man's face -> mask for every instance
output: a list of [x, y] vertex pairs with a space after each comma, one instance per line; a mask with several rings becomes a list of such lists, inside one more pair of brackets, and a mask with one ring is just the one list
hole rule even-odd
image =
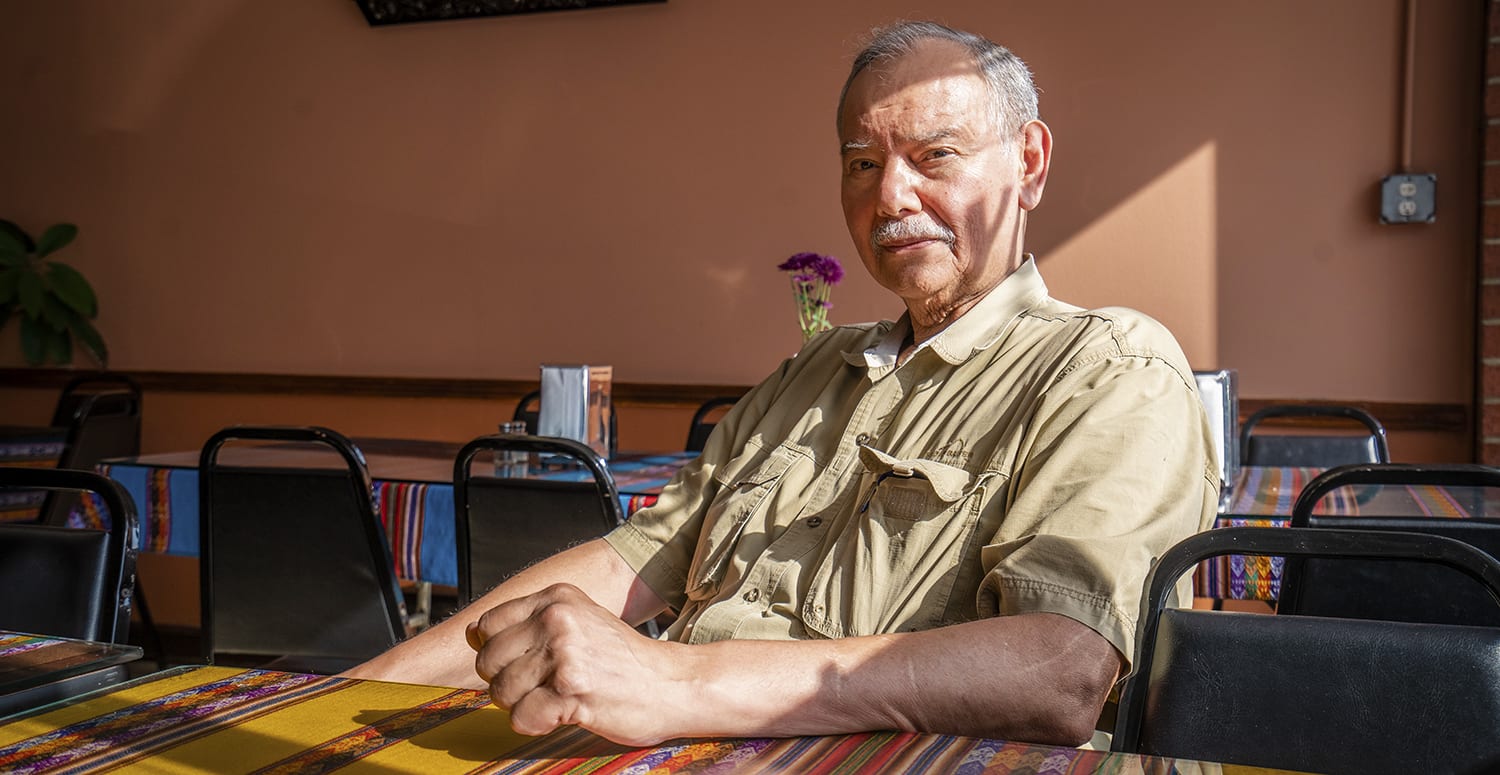
[[1018, 136], [1007, 138], [995, 120], [992, 96], [967, 51], [948, 41], [928, 40], [902, 58], [868, 67], [851, 83], [839, 122], [842, 151], [842, 202], [849, 230], [866, 268], [880, 284], [900, 296], [915, 313], [923, 310], [939, 315], [990, 290], [1021, 263], [1022, 215], [1039, 201], [1051, 141], [1040, 121], [1028, 124]]

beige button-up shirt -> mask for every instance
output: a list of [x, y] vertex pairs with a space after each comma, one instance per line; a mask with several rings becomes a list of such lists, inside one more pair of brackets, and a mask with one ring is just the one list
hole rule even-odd
[[1139, 603], [1150, 562], [1175, 542], [1210, 525], [1217, 501], [1217, 464], [1207, 421], [1187, 361], [1169, 332], [1141, 313], [1119, 308], [1086, 311], [1051, 299], [1033, 262], [1028, 261], [969, 311], [897, 367], [897, 353], [910, 328], [909, 319], [837, 328], [815, 339], [749, 394], [719, 423], [700, 458], [683, 469], [652, 507], [639, 512], [606, 539], [680, 616], [665, 636], [682, 641], [827, 638], [925, 629], [989, 616], [1045, 611], [1068, 616], [1099, 632], [1130, 660]]

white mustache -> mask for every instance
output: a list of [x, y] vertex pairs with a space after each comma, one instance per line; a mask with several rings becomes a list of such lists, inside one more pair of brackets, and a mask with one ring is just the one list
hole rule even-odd
[[937, 222], [925, 219], [920, 220], [904, 219], [882, 221], [875, 226], [871, 233], [871, 245], [878, 249], [883, 244], [928, 239], [939, 240], [951, 245], [955, 242], [955, 236], [952, 230]]

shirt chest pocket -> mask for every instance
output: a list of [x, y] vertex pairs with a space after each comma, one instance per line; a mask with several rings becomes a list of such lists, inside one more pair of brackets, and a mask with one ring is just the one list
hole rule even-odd
[[779, 447], [763, 458], [759, 449], [751, 446], [746, 453], [722, 468], [714, 477], [719, 489], [705, 517], [703, 531], [688, 572], [687, 596], [690, 600], [701, 601], [712, 598], [721, 586], [737, 545], [747, 525], [758, 515], [763, 515], [787, 470], [798, 457], [797, 453], [784, 447]]
[[[975, 538], [987, 485], [996, 474], [988, 472], [978, 475], [937, 461], [918, 459], [899, 459], [867, 446], [859, 451], [866, 470], [860, 484], [861, 504], [822, 557], [802, 607], [801, 618], [809, 628], [830, 638], [932, 628], [954, 617], [950, 601], [961, 578], [970, 578], [977, 585], [979, 543]], [[964, 612], [973, 606], [972, 599], [954, 601]]]

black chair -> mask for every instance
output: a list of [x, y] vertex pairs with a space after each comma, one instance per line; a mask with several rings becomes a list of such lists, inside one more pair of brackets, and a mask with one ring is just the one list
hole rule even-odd
[[[463, 447], [454, 462], [455, 533], [457, 541], [458, 603], [464, 606], [514, 573], [569, 546], [601, 536], [625, 520], [616, 485], [602, 458], [591, 448], [574, 440], [509, 434], [479, 437]], [[482, 452], [548, 456], [582, 467], [590, 475], [586, 481], [565, 481], [473, 474], [475, 457]]]
[[[541, 390], [534, 390], [523, 395], [514, 410], [512, 420], [526, 423], [526, 434], [531, 435], [536, 435], [540, 433], [539, 423], [541, 408]], [[612, 458], [618, 450], [618, 432], [617, 413], [611, 405], [608, 418], [609, 430], [609, 453]]]
[[684, 447], [684, 451], [693, 452], [701, 452], [718, 421], [709, 422], [707, 418], [717, 409], [734, 406], [740, 398], [724, 396], [708, 399], [697, 409], [690, 423], [690, 427]]
[[513, 413], [513, 421], [526, 422], [526, 432], [533, 435], [537, 433], [540, 413], [540, 406], [541, 390], [534, 390], [522, 396]]
[[111, 527], [106, 531], [20, 523], [0, 523], [0, 602], [0, 629], [37, 634], [104, 642], [124, 643], [128, 633], [135, 579], [135, 562], [141, 536], [134, 502], [116, 482], [93, 472], [46, 468], [0, 467], [0, 490], [30, 489], [97, 494], [108, 514]]
[[[320, 427], [231, 427], [214, 434], [204, 445], [199, 463], [202, 654], [207, 662], [268, 667], [306, 673], [336, 673], [381, 653], [405, 636], [404, 605], [397, 583], [391, 551], [373, 501], [372, 484], [362, 454], [345, 436]], [[219, 460], [224, 446], [231, 442], [297, 443], [330, 451], [330, 467], [236, 466]]]
[[1147, 579], [1133, 673], [1122, 694], [1112, 750], [1302, 771], [1331, 773], [1492, 772], [1500, 762], [1500, 628], [1388, 622], [1163, 608], [1176, 580], [1206, 558], [1231, 554], [1419, 560], [1446, 564], [1481, 582], [1500, 606], [1500, 562], [1466, 544], [1444, 537], [1411, 533], [1269, 527], [1215, 529], [1190, 537], [1164, 553]]
[[[1329, 468], [1345, 464], [1389, 462], [1390, 458], [1385, 428], [1374, 416], [1356, 407], [1333, 405], [1300, 405], [1288, 404], [1268, 406], [1253, 413], [1245, 422], [1240, 431], [1241, 459], [1242, 465], [1261, 466], [1287, 466]], [[1361, 424], [1366, 432], [1361, 434], [1255, 434], [1255, 427], [1262, 421], [1273, 418], [1291, 418], [1326, 421], [1352, 421]]]
[[[139, 455], [143, 396], [128, 377], [113, 375], [108, 378], [86, 375], [70, 381], [64, 389], [53, 418], [54, 426], [68, 428], [65, 444], [57, 464], [58, 468], [92, 471], [103, 459]], [[45, 498], [40, 514], [42, 524], [63, 525], [76, 502], [76, 497], [55, 491]], [[85, 386], [92, 386], [101, 390], [88, 390]]]
[[[1305, 486], [1294, 505], [1290, 523], [1293, 527], [1340, 528], [1427, 533], [1455, 538], [1500, 558], [1500, 520], [1486, 516], [1486, 499], [1493, 504], [1500, 491], [1500, 469], [1477, 465], [1424, 465], [1387, 463], [1341, 466], [1325, 471]], [[1306, 559], [1289, 559], [1284, 569], [1278, 613], [1397, 621], [1500, 626], [1500, 612], [1483, 592], [1466, 583], [1453, 569], [1423, 563]], [[1382, 508], [1381, 488], [1403, 488], [1408, 485], [1452, 488], [1443, 491], [1461, 501], [1457, 504], [1475, 516], [1462, 519], [1394, 514]], [[1343, 488], [1354, 488], [1355, 497], [1364, 501], [1357, 516], [1314, 514], [1314, 507], [1328, 495]]]
[[143, 394], [139, 384], [132, 378], [125, 374], [101, 371], [77, 375], [68, 381], [61, 390], [54, 411], [51, 424], [55, 427], [70, 427], [77, 413], [81, 403], [89, 396], [101, 393], [127, 393], [138, 398]]

